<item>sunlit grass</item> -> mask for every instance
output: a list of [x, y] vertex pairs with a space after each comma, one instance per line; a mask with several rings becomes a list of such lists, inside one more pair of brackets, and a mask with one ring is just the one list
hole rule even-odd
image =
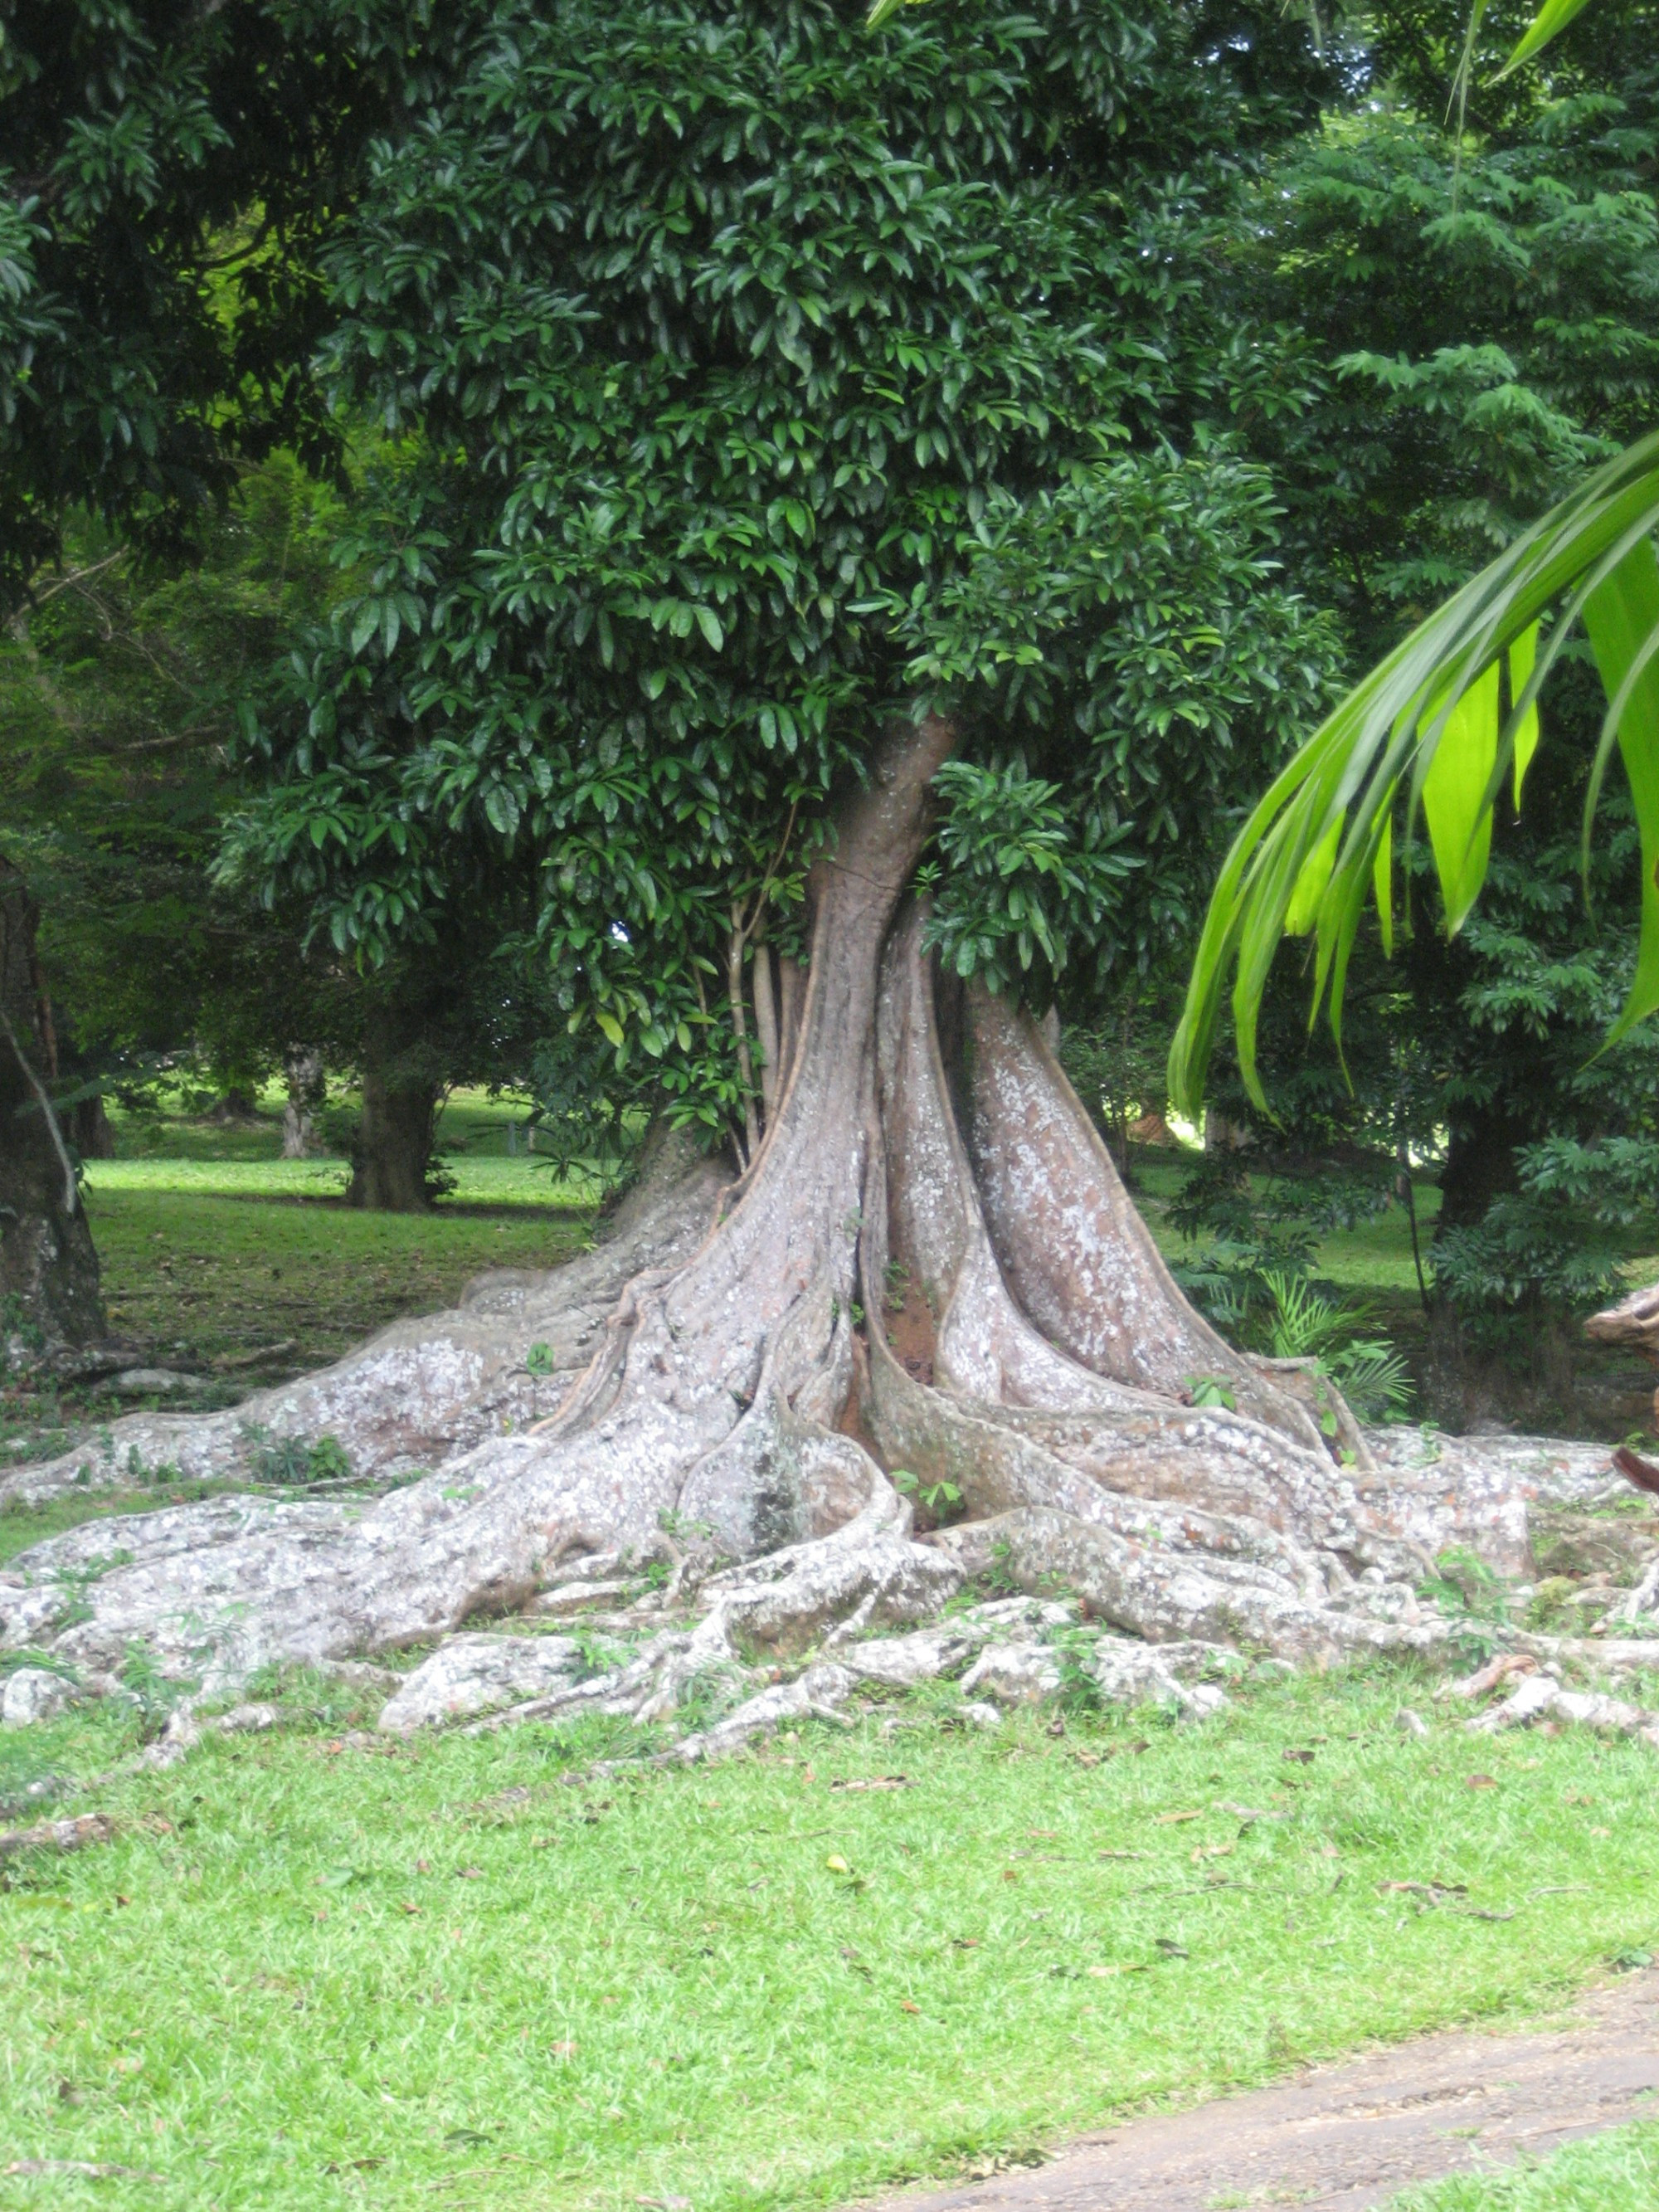
[[1567, 2146], [1544, 2161], [1529, 2160], [1495, 2176], [1462, 2175], [1401, 2196], [1389, 2207], [1389, 2212], [1651, 2212], [1659, 2203], [1659, 2127], [1649, 2122], [1616, 2130], [1604, 2136]]
[[[1419, 1744], [1392, 1726], [1401, 1680], [1380, 1674], [1261, 1686], [1214, 1724], [1176, 1729], [1156, 1715], [1072, 1725], [1056, 1740], [1039, 1716], [991, 1737], [924, 1724], [884, 1737], [878, 1716], [708, 1770], [624, 1768], [572, 1787], [571, 1759], [607, 1747], [538, 1729], [363, 1753], [326, 1734], [353, 1717], [313, 1687], [310, 1723], [279, 1736], [213, 1741], [180, 1768], [97, 1793], [124, 1820], [114, 1847], [19, 1868], [0, 1905], [0, 2038], [12, 2155], [132, 2165], [161, 2180], [40, 2183], [18, 2201], [112, 2206], [411, 2207], [441, 2195], [480, 2208], [610, 2206], [684, 2195], [697, 2210], [819, 2204], [1059, 2137], [1155, 2099], [1189, 2100], [1377, 2038], [1548, 2005], [1659, 1928], [1650, 1749], [1582, 1735], [1471, 1741], [1444, 1723]], [[32, 1732], [31, 1749], [85, 1771], [116, 1751], [107, 1718]], [[1388, 1882], [1467, 1883], [1467, 1896], [1429, 1912]], [[835, 1785], [901, 1773], [910, 1787], [853, 1791]], [[608, 1747], [629, 1754], [641, 1739], [619, 1723]], [[1236, 1805], [1289, 1817], [1240, 1820]]]

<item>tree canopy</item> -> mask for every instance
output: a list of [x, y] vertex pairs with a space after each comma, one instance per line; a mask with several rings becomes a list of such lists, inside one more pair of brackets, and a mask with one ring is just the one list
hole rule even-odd
[[963, 755], [946, 781], [937, 928], [958, 969], [1024, 977], [1045, 1001], [1064, 967], [1086, 991], [1116, 957], [1168, 942], [1197, 896], [1224, 793], [1261, 772], [1321, 693], [1330, 639], [1273, 576], [1270, 489], [1226, 436], [1259, 369], [1206, 307], [1203, 248], [1243, 176], [1312, 114], [1323, 82], [1304, 32], [1271, 9], [938, 9], [871, 39], [848, 9], [817, 3], [720, 11], [659, 0], [642, 10], [481, 9], [457, 35], [455, 67], [373, 149], [360, 204], [327, 263], [341, 316], [325, 354], [339, 398], [386, 440], [351, 550], [369, 581], [306, 659], [293, 711], [264, 724], [267, 792], [235, 833], [245, 877], [308, 896], [339, 946], [374, 958], [458, 902], [495, 902], [550, 961], [570, 1022], [599, 1024], [621, 1073], [649, 1063], [690, 1115], [725, 1121], [740, 1085], [721, 1005], [733, 935], [787, 945], [828, 793], [861, 769], [885, 722], [939, 707], [960, 721]]

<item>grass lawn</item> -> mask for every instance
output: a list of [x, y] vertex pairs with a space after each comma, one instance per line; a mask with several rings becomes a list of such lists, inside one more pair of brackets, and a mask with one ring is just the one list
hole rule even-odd
[[452, 1304], [467, 1279], [485, 1267], [550, 1267], [580, 1249], [587, 1232], [587, 1215], [535, 1206], [490, 1216], [446, 1208], [422, 1217], [364, 1212], [337, 1206], [199, 1194], [190, 1188], [109, 1188], [100, 1180], [88, 1194], [88, 1212], [102, 1262], [105, 1294], [112, 1324], [125, 1333], [205, 1358], [276, 1340], [290, 1340], [296, 1347], [289, 1366], [305, 1368], [331, 1360], [389, 1319]]
[[[649, 1746], [623, 1723], [363, 1747], [378, 1702], [306, 1679], [286, 1685], [278, 1732], [208, 1741], [178, 1770], [92, 1783], [158, 1725], [104, 1711], [0, 1737], [0, 1802], [50, 1773], [66, 1782], [59, 1806], [116, 1813], [118, 1842], [71, 1858], [31, 1854], [0, 1869], [0, 2160], [82, 2160], [131, 2174], [6, 2176], [7, 2204], [153, 2208], [657, 2207], [705, 2212], [831, 2204], [914, 2176], [962, 2174], [1156, 2101], [1187, 2101], [1382, 2037], [1548, 2007], [1632, 1949], [1659, 1947], [1659, 1856], [1650, 1749], [1569, 1735], [1472, 1742], [1442, 1719], [1419, 1744], [1393, 1727], [1402, 1698], [1433, 1714], [1426, 1685], [1382, 1668], [1318, 1681], [1253, 1683], [1218, 1721], [1178, 1729], [1160, 1713], [1025, 1719], [990, 1737], [950, 1725], [954, 1690], [866, 1712], [851, 1733], [814, 1729], [714, 1769], [588, 1768]], [[331, 1200], [342, 1164], [280, 1162], [276, 1125], [168, 1124], [160, 1147], [94, 1166], [87, 1200], [117, 1326], [183, 1364], [287, 1341], [273, 1367], [226, 1378], [224, 1395], [334, 1357], [395, 1315], [445, 1305], [480, 1267], [552, 1265], [586, 1238], [588, 1215], [506, 1141], [507, 1106], [453, 1101], [461, 1194], [421, 1218], [357, 1214]], [[1639, 2127], [1492, 2185], [1464, 2180], [1420, 2197], [1421, 2212], [1624, 2212], [1659, 2201], [1654, 2131]], [[1326, 1247], [1325, 1273], [1387, 1309], [1416, 1302], [1406, 1226], [1397, 1212]], [[54, 1397], [0, 1390], [0, 1434], [39, 1449], [117, 1410], [84, 1393]], [[83, 1495], [0, 1520], [0, 1554], [122, 1503]], [[1177, 1162], [1151, 1161], [1139, 1194], [1165, 1249]], [[1385, 1883], [1467, 1884], [1436, 1910]]]
[[[1176, 1728], [1158, 1714], [1019, 1720], [993, 1737], [941, 1724], [952, 1692], [869, 1712], [850, 1733], [815, 1729], [716, 1767], [582, 1772], [597, 1751], [637, 1751], [640, 1733], [618, 1723], [360, 1748], [343, 1734], [373, 1712], [313, 1682], [292, 1685], [280, 1733], [213, 1741], [174, 1771], [108, 1783], [88, 1799], [121, 1818], [114, 1845], [13, 1863], [0, 1904], [0, 2034], [11, 2156], [131, 2166], [154, 2179], [11, 2180], [15, 2203], [114, 2207], [617, 2207], [685, 2197], [696, 2211], [830, 2204], [915, 2175], [957, 2173], [1158, 2100], [1185, 2101], [1376, 2039], [1547, 2007], [1659, 1932], [1659, 1858], [1650, 1748], [1569, 1734], [1472, 1741], [1443, 1720], [1419, 1743], [1392, 1724], [1402, 1695], [1426, 1705], [1426, 1685], [1376, 1669], [1319, 1681], [1262, 1681], [1214, 1722]], [[108, 1767], [133, 1729], [106, 1713], [0, 1739], [0, 1778]], [[1577, 2197], [1446, 2197], [1467, 2211], [1576, 2203]], [[1436, 1910], [1388, 1883], [1467, 1884]]]
[[1546, 2161], [1529, 2162], [1492, 2179], [1462, 2176], [1401, 2197], [1389, 2212], [1651, 2212], [1659, 2201], [1659, 2126], [1647, 2122], [1566, 2147]]

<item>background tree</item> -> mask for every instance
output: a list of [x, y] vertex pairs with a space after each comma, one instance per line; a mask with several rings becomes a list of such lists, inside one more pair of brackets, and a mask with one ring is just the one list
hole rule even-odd
[[[88, 513], [117, 541], [161, 558], [193, 551], [243, 463], [288, 444], [319, 469], [337, 465], [341, 434], [308, 369], [329, 307], [318, 274], [319, 247], [349, 208], [367, 137], [398, 112], [413, 54], [429, 64], [441, 40], [412, 41], [416, 19], [394, 8], [352, 11], [242, 0], [204, 11], [152, 0], [118, 10], [26, 0], [9, 11], [0, 56], [0, 614], [46, 587], [70, 517]], [[8, 1120], [5, 1144], [29, 1161], [28, 1188], [49, 1187], [57, 1148], [46, 1114]], [[29, 1296], [33, 1326], [46, 1330], [66, 1307], [43, 1278]], [[17, 1231], [33, 1247], [55, 1242], [44, 1217]]]
[[[1465, 20], [1458, 9], [1382, 11], [1370, 28], [1370, 66], [1427, 109], [1376, 101], [1374, 78], [1361, 77], [1359, 100], [1279, 163], [1231, 256], [1240, 301], [1296, 330], [1289, 351], [1310, 392], [1308, 406], [1255, 428], [1285, 500], [1291, 573], [1340, 615], [1356, 672], [1396, 644], [1430, 604], [1647, 422], [1659, 325], [1659, 215], [1653, 192], [1656, 114], [1641, 8], [1610, 9], [1478, 110], [1489, 127], [1456, 147], [1440, 127], [1426, 56], [1455, 57]], [[1491, 864], [1481, 905], [1449, 943], [1420, 928], [1386, 962], [1364, 934], [1353, 942], [1342, 1038], [1347, 1067], [1316, 1040], [1297, 1041], [1304, 980], [1284, 968], [1261, 999], [1268, 1117], [1224, 1069], [1216, 1098], [1272, 1148], [1346, 1138], [1445, 1157], [1433, 1267], [1442, 1311], [1478, 1352], [1497, 1347], [1560, 1400], [1567, 1322], [1605, 1295], [1621, 1253], [1651, 1210], [1632, 1193], [1655, 1178], [1652, 1041], [1638, 1032], [1595, 1060], [1596, 1047], [1636, 969], [1638, 837], [1623, 794], [1608, 793], [1589, 863], [1564, 825], [1583, 811], [1603, 706], [1584, 671], [1563, 663], [1543, 701], [1545, 738], [1521, 809], [1505, 793], [1487, 838]], [[1393, 843], [1419, 911], [1436, 869], [1462, 864], [1472, 822], [1452, 815], [1449, 763], [1425, 785], [1429, 847]], [[1473, 726], [1484, 787], [1497, 756], [1497, 682]], [[1521, 26], [1483, 21], [1492, 70]], [[1321, 888], [1310, 874], [1299, 911], [1283, 914], [1304, 926]], [[1462, 1340], [1438, 1331], [1443, 1359]]]

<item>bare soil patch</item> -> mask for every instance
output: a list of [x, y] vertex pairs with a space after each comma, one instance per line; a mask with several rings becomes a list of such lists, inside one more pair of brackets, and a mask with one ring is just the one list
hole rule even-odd
[[1310, 2071], [1285, 2085], [1139, 2121], [1076, 2142], [1041, 2168], [1011, 2171], [961, 2188], [890, 2199], [880, 2212], [1221, 2212], [1221, 2208], [1295, 2206], [1301, 2212], [1366, 2212], [1408, 2186], [1462, 2171], [1498, 2167], [1642, 2116], [1644, 2094], [1659, 2089], [1659, 1973], [1645, 1971], [1588, 1995], [1560, 2021], [1537, 2031], [1509, 2033], [1447, 2033]]

